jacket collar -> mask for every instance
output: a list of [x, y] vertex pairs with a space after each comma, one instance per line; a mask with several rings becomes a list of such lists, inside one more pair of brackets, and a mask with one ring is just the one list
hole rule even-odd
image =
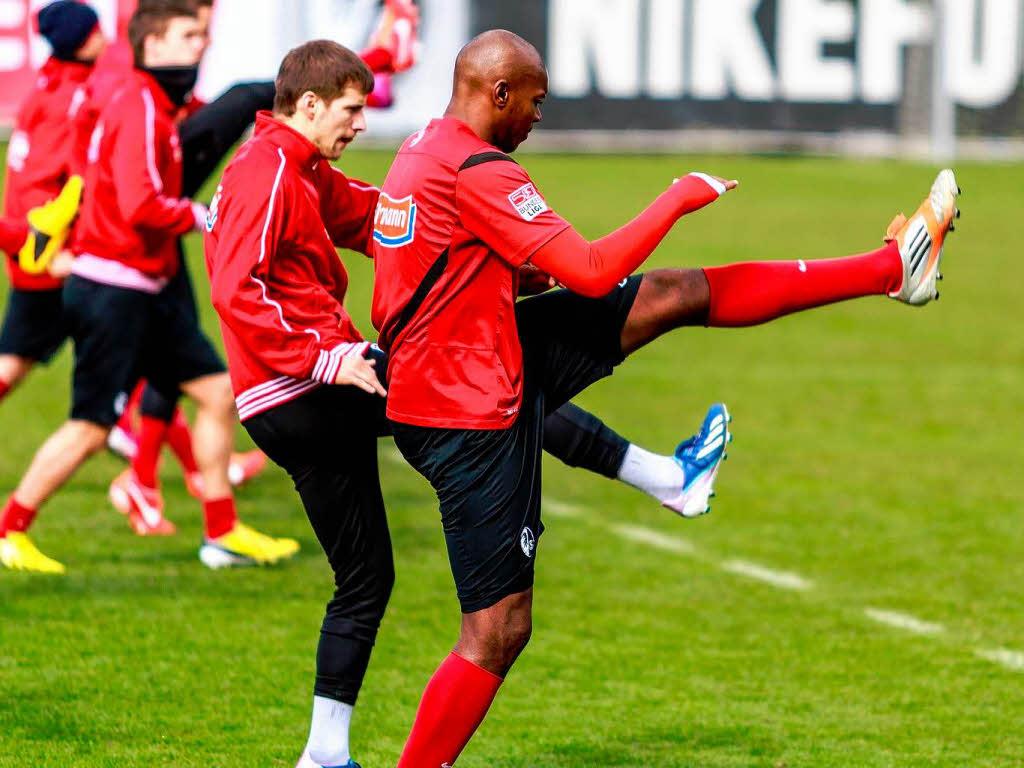
[[156, 109], [172, 117], [177, 114], [178, 108], [171, 101], [159, 84], [154, 78], [147, 73], [139, 69], [133, 69], [132, 74], [137, 84], [148, 89], [153, 97]]
[[51, 80], [65, 79], [75, 82], [84, 82], [89, 76], [93, 69], [93, 64], [85, 62], [62, 60], [51, 56], [39, 70], [40, 75], [44, 76]]
[[302, 167], [312, 169], [319, 161], [325, 160], [315, 146], [304, 136], [274, 117], [271, 112], [263, 110], [257, 113], [254, 131], [254, 135], [268, 140], [272, 143], [281, 148], [287, 158]]

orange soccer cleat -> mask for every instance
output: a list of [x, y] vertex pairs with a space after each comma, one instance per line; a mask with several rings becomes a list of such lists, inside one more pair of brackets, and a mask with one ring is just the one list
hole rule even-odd
[[917, 307], [939, 297], [935, 282], [942, 279], [939, 269], [946, 234], [954, 229], [954, 219], [961, 215], [957, 205], [957, 198], [960, 193], [953, 171], [947, 169], [940, 172], [933, 184], [929, 195], [910, 219], [901, 214], [894, 219], [887, 230], [885, 241], [897, 243], [904, 270], [904, 276], [901, 288], [889, 296]]

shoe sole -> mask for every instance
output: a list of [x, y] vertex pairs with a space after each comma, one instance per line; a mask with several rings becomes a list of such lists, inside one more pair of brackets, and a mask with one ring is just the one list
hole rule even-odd
[[213, 570], [235, 567], [246, 567], [259, 566], [264, 564], [252, 558], [231, 552], [215, 545], [203, 543], [199, 551], [199, 559], [204, 566]]

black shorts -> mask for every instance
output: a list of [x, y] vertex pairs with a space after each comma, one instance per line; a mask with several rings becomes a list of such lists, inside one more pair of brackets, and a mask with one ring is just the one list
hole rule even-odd
[[178, 394], [181, 384], [208, 375], [223, 373], [226, 369], [207, 337], [176, 295], [167, 291], [155, 295], [99, 283], [72, 275], [64, 286], [64, 305], [75, 346], [75, 362], [71, 418], [108, 426], [115, 423], [136, 383], [144, 377], [160, 392], [170, 398]]
[[524, 365], [524, 391], [522, 407], [513, 426], [497, 430], [440, 429], [392, 423], [396, 444], [408, 462], [427, 478], [437, 492], [450, 563], [463, 614], [488, 608], [504, 598], [533, 586], [537, 542], [544, 528], [541, 518], [541, 472], [545, 417], [592, 384], [610, 374], [622, 360], [621, 332], [638, 291], [642, 276], [633, 276], [601, 299], [589, 299], [563, 290], [519, 301], [515, 309]]
[[38, 291], [11, 290], [0, 336], [0, 354], [17, 356], [44, 363], [48, 363], [69, 336], [69, 329], [63, 308], [62, 288]]

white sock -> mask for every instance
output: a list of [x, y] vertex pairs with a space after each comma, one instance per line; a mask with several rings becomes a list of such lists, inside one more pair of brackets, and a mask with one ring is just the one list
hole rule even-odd
[[325, 767], [344, 766], [350, 761], [349, 744], [349, 729], [354, 706], [328, 698], [314, 695], [310, 734], [307, 746], [308, 757], [316, 764]]
[[648, 494], [662, 502], [675, 498], [680, 494], [685, 477], [683, 470], [676, 462], [673, 456], [658, 455], [650, 452], [634, 444], [630, 444], [618, 474], [618, 479], [631, 486]]

